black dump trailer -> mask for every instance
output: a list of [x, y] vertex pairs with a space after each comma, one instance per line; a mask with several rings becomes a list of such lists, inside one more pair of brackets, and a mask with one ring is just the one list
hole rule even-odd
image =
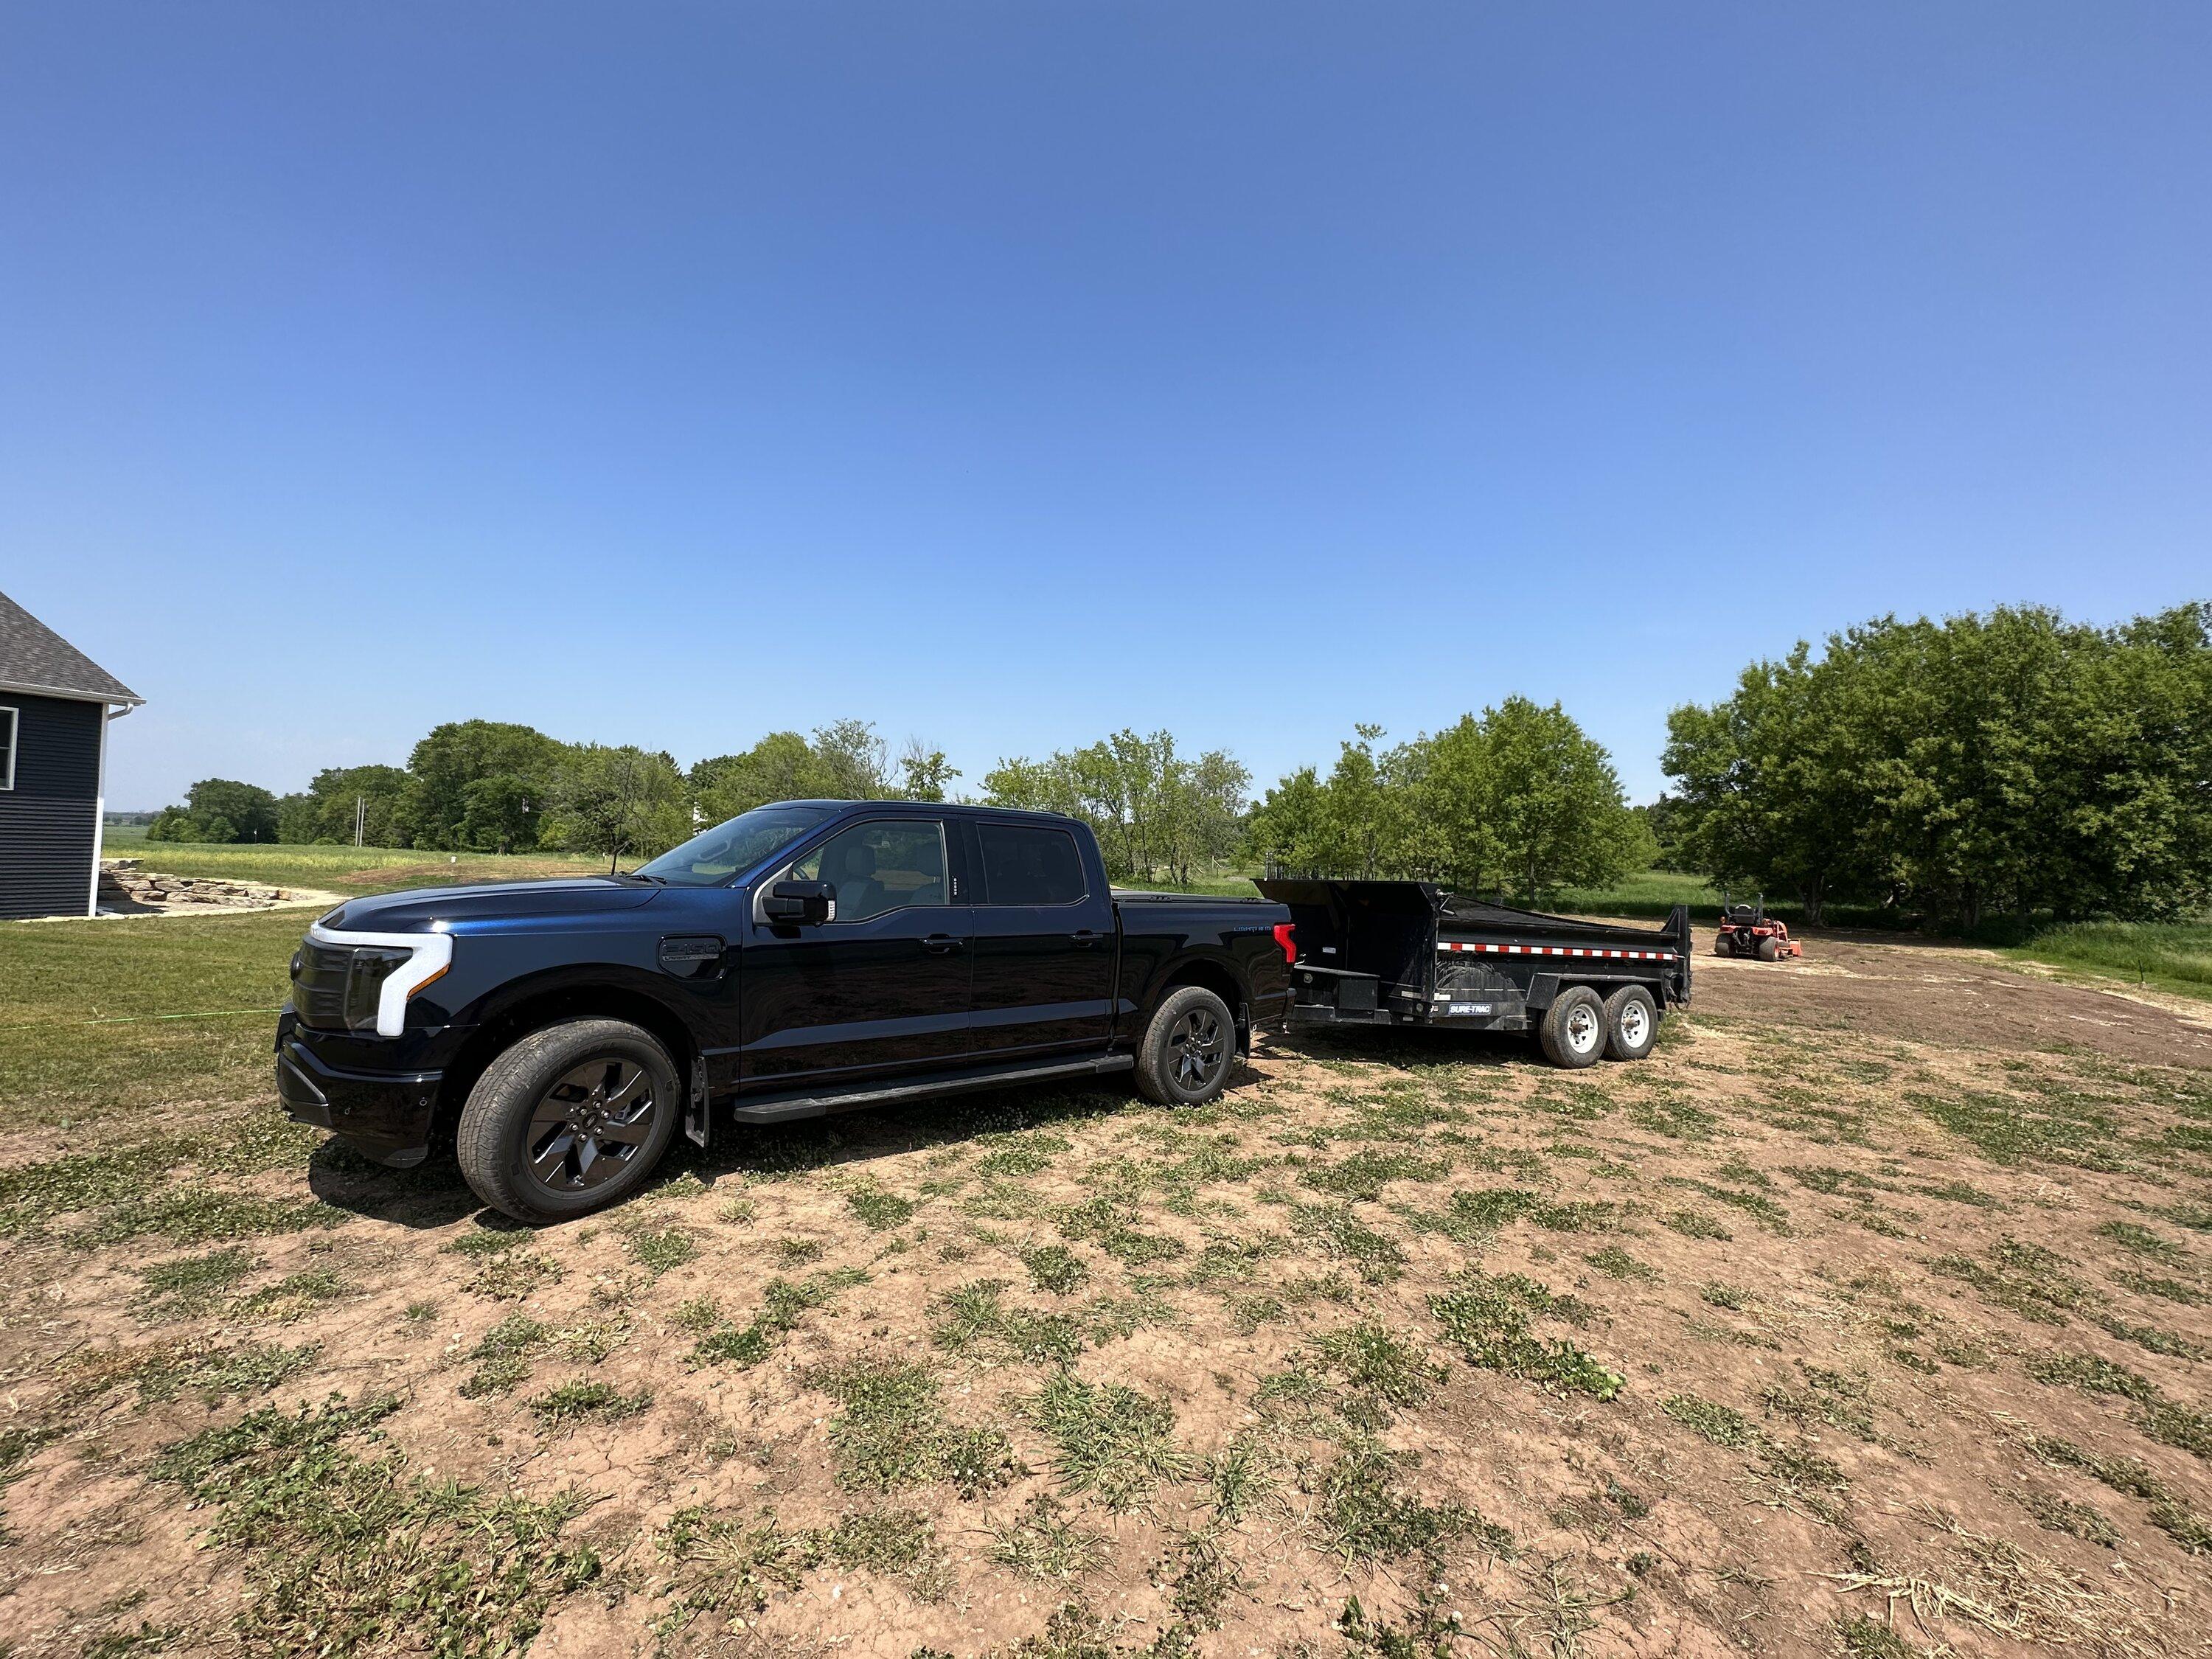
[[1691, 933], [1687, 907], [1677, 906], [1658, 930], [1580, 921], [1463, 898], [1435, 884], [1412, 881], [1268, 878], [1256, 884], [1264, 896], [1290, 908], [1295, 927], [1293, 1026], [1417, 1025], [1474, 1030], [1537, 1033], [1546, 1054], [1558, 1065], [1580, 1068], [1602, 1058], [1639, 1059], [1651, 1050], [1665, 1009], [1688, 1002], [1691, 991]]

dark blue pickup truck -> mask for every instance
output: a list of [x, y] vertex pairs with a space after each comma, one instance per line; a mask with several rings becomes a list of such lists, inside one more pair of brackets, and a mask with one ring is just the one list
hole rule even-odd
[[758, 1125], [999, 1085], [1128, 1073], [1152, 1100], [1194, 1105], [1218, 1096], [1255, 1028], [1281, 1021], [1291, 1005], [1291, 913], [1270, 901], [1113, 891], [1089, 828], [1056, 815], [906, 802], [800, 801], [763, 806], [708, 830], [627, 875], [420, 890], [348, 902], [314, 923], [292, 963], [292, 994], [276, 1031], [276, 1086], [291, 1117], [331, 1129], [372, 1159], [408, 1168], [450, 1135], [469, 1184], [490, 1206], [527, 1222], [556, 1221], [599, 1208], [636, 1191], [679, 1129], [704, 1146], [715, 1121]]

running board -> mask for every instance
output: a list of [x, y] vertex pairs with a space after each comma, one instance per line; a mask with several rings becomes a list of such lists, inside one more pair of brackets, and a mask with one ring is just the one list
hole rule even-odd
[[1100, 1076], [1134, 1069], [1133, 1055], [1111, 1055], [1071, 1063], [1064, 1062], [817, 1096], [736, 1104], [730, 1114], [737, 1123], [774, 1124], [903, 1101], [946, 1096], [964, 1091], [1080, 1076]]

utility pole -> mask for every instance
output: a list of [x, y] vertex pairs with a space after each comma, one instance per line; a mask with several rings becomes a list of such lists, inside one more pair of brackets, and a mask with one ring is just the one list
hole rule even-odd
[[356, 819], [356, 848], [361, 848], [364, 843], [365, 823], [365, 796], [357, 793]]

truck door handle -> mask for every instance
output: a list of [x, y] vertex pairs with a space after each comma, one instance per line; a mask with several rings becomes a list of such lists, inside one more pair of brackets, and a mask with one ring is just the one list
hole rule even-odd
[[1070, 937], [1078, 948], [1089, 948], [1099, 943], [1103, 935], [1094, 930], [1084, 929], [1074, 932]]
[[927, 952], [939, 955], [954, 953], [964, 948], [964, 942], [957, 937], [945, 934], [934, 934], [926, 937], [921, 941], [923, 950]]

